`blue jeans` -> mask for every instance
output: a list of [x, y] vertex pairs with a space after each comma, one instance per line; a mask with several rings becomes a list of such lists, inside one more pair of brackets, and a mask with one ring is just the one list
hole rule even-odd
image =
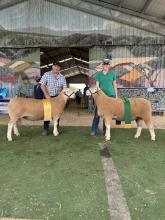
[[94, 104], [92, 99], [89, 99], [88, 102], [88, 110], [91, 114], [94, 110]]
[[[47, 130], [48, 132], [49, 128], [50, 121], [44, 121], [44, 130]], [[57, 129], [59, 129], [59, 125], [60, 119], [58, 119], [57, 124]]]
[[[93, 121], [91, 131], [92, 133], [96, 134], [97, 132], [100, 119], [99, 115], [98, 117], [97, 106], [95, 109]], [[103, 121], [103, 132], [105, 132], [106, 128], [104, 119]]]

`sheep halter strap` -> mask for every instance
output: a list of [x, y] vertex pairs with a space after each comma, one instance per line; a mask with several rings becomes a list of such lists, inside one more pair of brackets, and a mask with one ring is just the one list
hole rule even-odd
[[44, 114], [44, 121], [48, 121], [52, 120], [52, 112], [50, 99], [43, 99], [42, 102], [43, 102]]
[[124, 99], [123, 101], [124, 105], [124, 111], [125, 109], [124, 113], [125, 123], [125, 128], [132, 128], [131, 121], [132, 121], [131, 108], [130, 101], [128, 99]]

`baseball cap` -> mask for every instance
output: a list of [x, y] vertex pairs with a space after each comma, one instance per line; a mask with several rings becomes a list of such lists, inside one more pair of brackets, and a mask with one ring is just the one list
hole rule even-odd
[[61, 67], [60, 63], [58, 61], [54, 61], [53, 64], [53, 65], [57, 65], [57, 66]]
[[111, 61], [113, 60], [108, 59], [104, 59], [102, 63], [103, 65], [107, 65], [111, 64]]

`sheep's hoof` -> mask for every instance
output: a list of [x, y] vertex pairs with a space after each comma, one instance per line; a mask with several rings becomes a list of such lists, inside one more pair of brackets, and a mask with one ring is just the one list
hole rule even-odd
[[135, 135], [134, 138], [137, 139], [141, 136], [138, 135]]
[[12, 140], [12, 138], [7, 138], [10, 143]]
[[55, 137], [59, 135], [59, 133], [53, 133]]
[[105, 138], [106, 143], [108, 141], [110, 141], [110, 138]]
[[155, 141], [156, 140], [155, 137], [151, 137], [151, 141]]
[[20, 133], [15, 133], [16, 136], [20, 136]]

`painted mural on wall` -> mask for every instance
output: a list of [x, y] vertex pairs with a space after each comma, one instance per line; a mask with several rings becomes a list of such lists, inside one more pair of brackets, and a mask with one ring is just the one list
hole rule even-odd
[[140, 45], [155, 44], [165, 44], [165, 38], [163, 37], [155, 37], [149, 36], [151, 37], [140, 36], [138, 37], [134, 35], [129, 36], [124, 35], [118, 36], [112, 36], [110, 32], [105, 30], [105, 35], [102, 30], [94, 31], [77, 31], [75, 34], [73, 31], [73, 33], [66, 31], [66, 35], [62, 35], [64, 34], [59, 32], [60, 36], [56, 35], [49, 35], [43, 32], [44, 33], [23, 33], [0, 30], [0, 47], [25, 47], [23, 46], [30, 47], [34, 47], [32, 46], [39, 47], [47, 46], [56, 47], [62, 47], [62, 46], [66, 47], [85, 46], [91, 46], [89, 47], [96, 45], [132, 45], [136, 44]]
[[95, 75], [95, 72], [101, 68], [100, 64], [103, 58], [112, 58], [112, 69], [116, 74], [117, 78], [117, 82], [121, 97], [137, 97], [139, 96], [148, 98], [152, 101], [153, 109], [156, 111], [165, 109], [165, 46], [159, 45], [152, 45], [148, 46], [118, 46], [94, 47], [90, 49], [90, 74], [92, 79]]
[[18, 49], [8, 48], [1, 48], [0, 51], [0, 99], [8, 99], [13, 97], [16, 95], [17, 91], [18, 84], [21, 82], [23, 77], [26, 77], [32, 85], [35, 81], [36, 77], [40, 77], [40, 50], [35, 48]]

